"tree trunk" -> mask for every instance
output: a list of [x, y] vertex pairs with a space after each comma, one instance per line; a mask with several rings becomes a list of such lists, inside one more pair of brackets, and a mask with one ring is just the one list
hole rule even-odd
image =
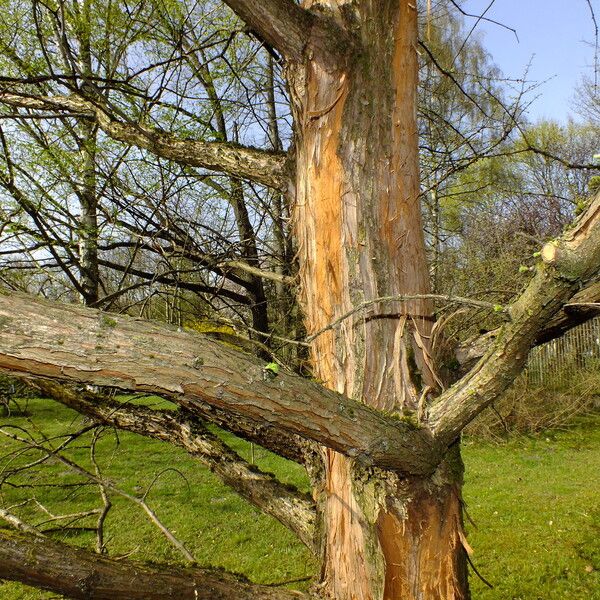
[[[306, 65], [287, 68], [297, 127], [296, 233], [298, 239], [303, 306], [308, 334], [314, 334], [362, 302], [390, 295], [429, 293], [429, 284], [419, 200], [418, 145], [416, 118], [417, 12], [410, 0], [388, 0], [376, 3], [331, 0], [327, 3], [336, 22], [359, 39], [361, 53], [333, 68], [324, 61], [308, 60]], [[394, 472], [361, 467], [352, 459], [324, 449], [325, 471], [319, 498], [322, 519], [323, 587], [335, 600], [407, 599], [448, 600], [468, 597], [460, 504], [461, 469], [453, 469], [448, 458], [432, 479], [407, 479]], [[330, 388], [379, 409], [418, 421], [428, 394], [436, 388], [436, 379], [428, 352], [433, 310], [428, 300], [417, 301], [375, 304], [368, 316], [358, 312], [314, 340], [312, 351], [314, 375]]]
[[[78, 143], [81, 160], [81, 170], [79, 198], [81, 213], [79, 227], [79, 265], [83, 302], [87, 305], [94, 305], [99, 300], [98, 227], [98, 201], [96, 185], [97, 124], [81, 119], [78, 124], [78, 131], [81, 136]], [[90, 23], [91, 19], [91, 4], [89, 0], [80, 0], [74, 3], [75, 17], [75, 32], [79, 45], [77, 61], [83, 80], [82, 88], [94, 93], [94, 89], [87, 79], [94, 75], [92, 60]]]
[[80, 127], [82, 138], [79, 143], [82, 173], [81, 178], [81, 190], [79, 196], [81, 213], [79, 228], [79, 264], [83, 302], [87, 305], [94, 305], [99, 299], [99, 284], [100, 280], [98, 258], [98, 201], [96, 191], [96, 155], [97, 127], [93, 124], [82, 121]]

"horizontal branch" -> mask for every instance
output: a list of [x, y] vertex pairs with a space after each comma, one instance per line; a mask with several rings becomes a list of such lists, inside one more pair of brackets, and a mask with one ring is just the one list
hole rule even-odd
[[[563, 335], [570, 330], [591, 319], [600, 315], [600, 282], [596, 282], [581, 290], [571, 298], [567, 304], [547, 322], [535, 338], [534, 345], [544, 344]], [[502, 329], [498, 328], [467, 340], [459, 345], [455, 351], [455, 356], [460, 366], [460, 371], [464, 373], [471, 368], [489, 349]]]
[[14, 107], [35, 110], [60, 110], [67, 111], [75, 116], [93, 118], [107, 135], [115, 140], [147, 150], [156, 156], [187, 165], [205, 168], [250, 180], [269, 187], [282, 190], [287, 189], [288, 179], [286, 172], [287, 155], [281, 152], [267, 151], [232, 143], [210, 142], [180, 138], [175, 135], [153, 129], [144, 125], [131, 123], [115, 118], [106, 107], [77, 96], [58, 96], [45, 97], [4, 92], [0, 92], [0, 102]]
[[261, 425], [284, 430], [319, 443], [356, 459], [363, 464], [391, 468], [407, 474], [430, 474], [435, 468], [440, 458], [429, 432], [401, 419], [386, 415], [313, 382], [281, 370], [278, 375], [271, 377], [259, 359], [220, 344], [206, 336], [143, 320], [106, 313], [74, 305], [62, 305], [15, 292], [0, 292], [0, 370], [22, 373], [74, 382], [109, 386], [133, 392], [148, 392], [169, 398], [198, 416], [202, 413], [206, 404], [233, 415], [240, 415]]
[[600, 271], [600, 194], [597, 194], [575, 225], [559, 238], [545, 245], [541, 253], [541, 262], [537, 265], [536, 274], [526, 289], [510, 307], [511, 322], [501, 328], [494, 342], [471, 371], [439, 397], [429, 411], [428, 422], [439, 442], [446, 445], [456, 439], [464, 427], [505, 390], [522, 370], [530, 350], [543, 330], [553, 318], [575, 295], [582, 285], [596, 276]]
[[194, 568], [180, 569], [153, 564], [149, 565], [111, 559], [91, 552], [30, 534], [0, 529], [0, 578], [19, 582], [80, 600], [163, 600], [168, 597], [180, 600], [291, 600], [306, 597], [301, 593], [251, 584], [227, 573], [215, 570]]
[[187, 281], [183, 278], [184, 274], [181, 269], [173, 269], [160, 272], [145, 271], [131, 266], [127, 264], [122, 264], [101, 258], [97, 260], [99, 265], [131, 276], [146, 280], [149, 283], [161, 283], [199, 294], [208, 294], [219, 295], [223, 297], [228, 298], [240, 304], [245, 305], [251, 304], [250, 298], [245, 294], [223, 287], [216, 287], [193, 281]]
[[216, 436], [210, 432], [196, 419], [186, 419], [172, 411], [159, 411], [140, 406], [115, 402], [94, 394], [76, 392], [50, 381], [38, 380], [36, 384], [45, 395], [104, 424], [170, 443], [181, 447], [205, 465], [220, 478], [222, 482], [265, 513], [275, 518], [296, 534], [301, 541], [314, 552], [316, 551], [314, 526], [316, 515], [314, 504], [311, 498], [288, 485], [281, 484], [272, 474], [263, 472], [248, 463]]

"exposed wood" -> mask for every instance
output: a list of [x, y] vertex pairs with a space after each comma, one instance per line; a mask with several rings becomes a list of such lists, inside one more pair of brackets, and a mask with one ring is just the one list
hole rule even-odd
[[17, 107], [35, 110], [51, 110], [67, 111], [79, 116], [93, 118], [106, 135], [116, 140], [145, 149], [160, 157], [187, 165], [201, 167], [243, 178], [274, 188], [285, 190], [288, 184], [287, 167], [287, 155], [282, 152], [266, 151], [233, 143], [211, 142], [179, 138], [171, 134], [153, 129], [143, 125], [128, 122], [113, 115], [108, 108], [77, 96], [57, 96], [45, 97], [4, 92], [0, 92], [0, 102]]
[[[326, 9], [343, 16], [351, 25], [358, 49], [354, 61], [340, 61], [335, 69], [309, 57], [305, 69], [287, 69], [297, 133], [296, 160], [297, 170], [294, 224], [299, 251], [301, 298], [314, 372], [325, 385], [378, 410], [400, 414], [416, 423], [423, 387], [435, 388], [436, 380], [429, 354], [429, 341], [433, 318], [419, 201], [418, 134], [416, 121], [417, 37], [416, 3], [406, 0], [360, 1], [326, 0], [319, 2], [307, 1], [303, 6]], [[378, 600], [392, 597], [383, 548], [392, 543], [405, 524], [400, 514], [406, 507], [393, 483], [398, 473], [363, 468], [353, 460], [329, 449], [324, 451], [325, 473], [318, 504], [323, 510], [324, 552], [322, 569], [324, 590], [335, 600]], [[398, 507], [398, 520], [376, 528], [380, 513], [390, 504]], [[393, 558], [410, 572], [412, 557], [407, 554]], [[451, 520], [445, 533], [456, 525]], [[369, 306], [369, 315], [359, 314]], [[456, 565], [463, 555], [455, 554]], [[428, 577], [422, 571], [416, 577]]]
[[283, 371], [271, 380], [263, 371], [264, 363], [252, 356], [224, 346], [206, 336], [143, 320], [120, 316], [72, 305], [62, 305], [34, 298], [20, 293], [3, 291], [0, 295], [0, 369], [75, 382], [109, 386], [134, 392], [149, 392], [169, 398], [194, 413], [201, 413], [205, 404], [251, 419], [261, 424], [286, 430], [325, 445], [353, 457], [361, 463], [392, 467], [407, 473], [424, 474], [433, 472], [439, 459], [428, 432], [409, 422], [386, 415], [313, 382]]
[[[467, 570], [465, 561], [460, 560], [461, 555], [465, 555], [461, 500], [456, 486], [447, 486], [433, 491], [416, 483], [410, 501], [404, 503], [405, 514], [399, 513], [397, 506], [391, 505], [379, 515], [377, 526], [380, 532], [386, 564], [386, 580], [384, 600], [467, 600], [466, 589]], [[393, 531], [396, 535], [385, 535], [385, 531]]]
[[510, 307], [511, 322], [501, 329], [492, 345], [471, 371], [440, 396], [429, 412], [428, 421], [437, 440], [444, 444], [451, 444], [459, 435], [463, 428], [507, 388], [521, 371], [526, 361], [529, 351], [547, 324], [578, 291], [581, 283], [595, 277], [600, 270], [600, 194], [597, 194], [572, 228], [560, 237], [548, 244], [531, 282], [522, 294]]
[[14, 580], [75, 599], [88, 600], [289, 600], [306, 597], [297, 592], [255, 585], [229, 574], [215, 570], [190, 568], [186, 569], [116, 560], [44, 538], [25, 533], [0, 529], [0, 579]]
[[[285, 73], [293, 106], [296, 164], [295, 229], [299, 247], [300, 287], [308, 337], [313, 336], [312, 359], [319, 385], [282, 372], [276, 376], [265, 375], [260, 361], [196, 335], [145, 322], [39, 301], [17, 294], [0, 294], [0, 369], [84, 383], [93, 383], [161, 394], [197, 416], [213, 412], [230, 423], [239, 418], [246, 429], [281, 429], [322, 444], [323, 469], [313, 481], [322, 535], [322, 582], [325, 595], [336, 600], [456, 600], [468, 597], [460, 497], [462, 469], [455, 442], [462, 428], [512, 382], [545, 325], [600, 267], [599, 210], [598, 199], [572, 231], [543, 251], [544, 260], [527, 291], [508, 309], [513, 322], [502, 328], [475, 368], [436, 401], [431, 400], [438, 380], [429, 354], [432, 314], [419, 201], [418, 134], [415, 117], [417, 73], [417, 3], [412, 0], [264, 0], [225, 0], [259, 35], [286, 55]], [[284, 156], [238, 148], [238, 155], [230, 156], [231, 145], [211, 146], [219, 151], [197, 150], [211, 160], [197, 163], [190, 146], [166, 134], [131, 124], [106, 108], [72, 97], [48, 100], [5, 94], [0, 99], [33, 109], [67, 110], [94, 119], [108, 135], [175, 160], [233, 173], [284, 191], [289, 187]], [[372, 314], [362, 319], [357, 308], [374, 301]], [[375, 298], [400, 296], [405, 300], [378, 304]]]
[[306, 546], [315, 552], [315, 508], [311, 498], [290, 486], [281, 483], [270, 473], [263, 472], [243, 459], [215, 435], [210, 432], [196, 419], [188, 419], [172, 411], [159, 411], [140, 406], [115, 402], [86, 392], [77, 393], [52, 381], [39, 380], [35, 383], [45, 395], [102, 423], [180, 446], [205, 465], [227, 485], [266, 514], [272, 516], [295, 533]]

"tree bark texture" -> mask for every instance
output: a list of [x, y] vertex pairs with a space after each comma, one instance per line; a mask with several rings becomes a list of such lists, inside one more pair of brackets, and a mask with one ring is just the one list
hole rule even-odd
[[[416, 3], [411, 0], [303, 0], [265, 0], [258, 8], [253, 0], [232, 0], [226, 2], [282, 54], [294, 112], [296, 169], [294, 219], [300, 269], [301, 299], [307, 333], [315, 336], [311, 350], [315, 378], [328, 388], [281, 371], [275, 378], [263, 372], [263, 362], [198, 335], [77, 307], [61, 307], [14, 293], [0, 293], [0, 369], [163, 395], [193, 413], [239, 417], [244, 432], [282, 429], [298, 455], [297, 435], [322, 445], [323, 469], [312, 470], [317, 514], [317, 536], [322, 554], [321, 593], [336, 600], [463, 600], [469, 597], [461, 506], [462, 465], [457, 440], [463, 427], [510, 385], [546, 326], [583, 285], [591, 284], [600, 267], [600, 194], [572, 230], [546, 247], [530, 285], [509, 309], [510, 322], [499, 331], [469, 374], [435, 398], [442, 386], [431, 359], [432, 306], [426, 299], [374, 304], [367, 314], [352, 308], [382, 296], [428, 294], [429, 284], [420, 212], [416, 122], [417, 22]], [[77, 97], [34, 98], [3, 92], [0, 101], [26, 107], [64, 109], [95, 119], [107, 135], [174, 160], [216, 169], [286, 191], [289, 180], [285, 156], [229, 145], [176, 140], [173, 136], [114, 119], [103, 109]], [[319, 335], [315, 335], [346, 313], [351, 315]]]
[[117, 388], [134, 392], [149, 392], [168, 398], [196, 415], [228, 412], [232, 421], [239, 415], [247, 421], [245, 429], [250, 430], [252, 421], [259, 434], [261, 427], [287, 431], [317, 442], [352, 456], [361, 464], [395, 467], [408, 474], [432, 473], [439, 461], [439, 451], [426, 429], [375, 410], [334, 391], [327, 390], [317, 383], [281, 370], [273, 379], [264, 372], [265, 362], [219, 343], [207, 336], [139, 319], [111, 314], [73, 305], [60, 305], [18, 293], [0, 291], [0, 370]]
[[0, 530], [0, 578], [19, 581], [29, 585], [59, 593], [69, 598], [85, 600], [290, 600], [305, 597], [300, 593], [250, 584], [218, 570], [165, 568], [126, 561], [119, 561], [53, 541], [46, 538], [20, 532]]
[[79, 148], [81, 156], [82, 172], [81, 190], [79, 196], [81, 211], [79, 229], [79, 264], [83, 301], [87, 305], [93, 305], [99, 301], [100, 276], [98, 258], [98, 201], [96, 189], [96, 157], [97, 129], [95, 125], [88, 121], [83, 121], [79, 125], [82, 135]]
[[[296, 129], [296, 198], [295, 225], [300, 261], [301, 297], [309, 337], [362, 302], [400, 294], [425, 294], [430, 292], [419, 200], [418, 141], [416, 118], [417, 60], [417, 14], [415, 4], [408, 0], [378, 2], [331, 0], [319, 4], [354, 40], [357, 50], [334, 65], [317, 54], [288, 69]], [[325, 474], [318, 502], [321, 512], [323, 555], [322, 577], [325, 591], [338, 600], [456, 599], [467, 597], [460, 503], [460, 474], [441, 466], [435, 480], [406, 479], [394, 471], [367, 468], [329, 448], [324, 450]], [[312, 360], [315, 376], [328, 387], [376, 409], [418, 420], [422, 402], [438, 383], [429, 354], [429, 340], [432, 324], [432, 305], [427, 299], [376, 305], [366, 317], [359, 312], [313, 341]], [[309, 10], [315, 3], [309, 0], [302, 5]]]

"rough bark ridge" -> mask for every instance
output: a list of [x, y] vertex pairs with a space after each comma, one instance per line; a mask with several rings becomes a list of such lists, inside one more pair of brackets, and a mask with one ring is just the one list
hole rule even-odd
[[97, 554], [29, 534], [0, 531], [0, 576], [7, 579], [20, 581], [36, 587], [53, 591], [74, 599], [91, 600], [293, 600], [306, 596], [295, 592], [254, 585], [217, 570], [164, 568], [106, 558]]
[[[429, 286], [420, 212], [416, 114], [417, 42], [417, 7], [408, 0], [379, 2], [331, 0], [317, 5], [353, 38], [355, 51], [333, 66], [316, 52], [307, 55], [304, 63], [288, 67], [297, 133], [296, 230], [299, 248], [302, 301], [309, 336], [362, 302], [383, 296], [429, 293]], [[428, 598], [466, 598], [462, 565], [460, 504], [448, 502], [447, 486], [458, 492], [459, 478], [452, 478], [439, 487], [401, 478], [395, 473], [361, 468], [352, 460], [330, 449], [324, 450], [325, 478], [319, 504], [322, 510], [323, 546], [323, 586], [337, 600], [420, 598], [426, 589]], [[376, 305], [366, 318], [357, 314], [313, 341], [312, 356], [315, 374], [326, 386], [378, 409], [416, 419], [424, 389], [437, 385], [428, 354], [432, 304], [421, 301]], [[450, 560], [437, 558], [440, 571], [435, 577], [417, 557], [430, 555], [433, 546]], [[441, 527], [441, 507], [455, 512]], [[399, 578], [410, 583], [400, 593], [395, 581]], [[316, 8], [316, 3], [306, 1], [305, 8]], [[415, 532], [422, 527], [427, 536]]]
[[[417, 429], [411, 424], [379, 412], [308, 380], [281, 370], [275, 379], [264, 378], [264, 361], [221, 344], [206, 336], [143, 320], [106, 313], [73, 305], [61, 305], [15, 292], [3, 292], [0, 288], [0, 369], [75, 382], [114, 387], [134, 392], [150, 392], [170, 399], [195, 415], [205, 417], [249, 438], [255, 429], [257, 437], [270, 427], [279, 433], [283, 429], [352, 456], [361, 464], [397, 468], [408, 474], [429, 474], [435, 469], [439, 454], [428, 431]], [[263, 445], [272, 439], [274, 452], [285, 453], [286, 436], [291, 452], [298, 452], [293, 436], [269, 435], [267, 430]], [[237, 428], [231, 421], [241, 420]]]

